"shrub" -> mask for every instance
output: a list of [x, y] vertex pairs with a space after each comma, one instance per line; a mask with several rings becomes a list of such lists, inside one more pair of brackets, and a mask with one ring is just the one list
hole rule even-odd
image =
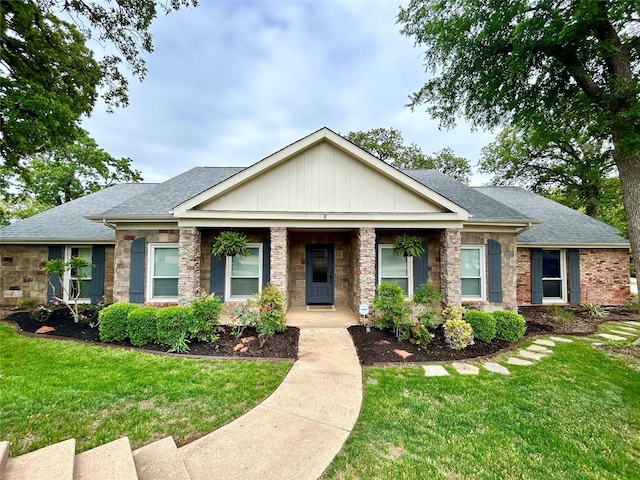
[[385, 328], [396, 329], [398, 325], [402, 325], [407, 324], [409, 317], [409, 311], [406, 305], [404, 292], [398, 285], [386, 282], [382, 282], [377, 288], [373, 303], [375, 314], [373, 323], [377, 328]]
[[157, 339], [159, 343], [171, 347], [169, 352], [176, 352], [183, 353], [189, 350], [187, 343], [187, 337], [190, 321], [191, 323], [191, 309], [183, 306], [172, 306], [161, 309], [157, 313], [157, 318], [156, 322], [157, 330]]
[[415, 325], [411, 327], [411, 337], [415, 339], [417, 345], [424, 347], [430, 343], [434, 336], [425, 325], [421, 324], [419, 325]]
[[453, 318], [446, 321], [443, 326], [446, 342], [452, 349], [461, 350], [474, 343], [473, 336], [473, 330], [470, 324], [459, 318]]
[[127, 319], [127, 326], [126, 328], [131, 344], [135, 346], [142, 346], [155, 341], [157, 339], [156, 310], [154, 307], [140, 307], [129, 312]]
[[444, 321], [451, 320], [462, 320], [464, 311], [464, 308], [460, 306], [447, 306], [442, 312], [442, 317]]
[[464, 316], [464, 320], [471, 325], [473, 332], [475, 338], [485, 342], [490, 342], [496, 337], [496, 320], [491, 314], [476, 310], [470, 310]]
[[556, 305], [551, 305], [553, 306], [548, 307], [548, 310], [554, 318], [554, 321], [560, 324], [565, 325], [569, 325], [573, 320], [573, 313], [567, 310], [560, 306]]
[[508, 311], [494, 311], [492, 314], [496, 320], [496, 338], [500, 340], [511, 342], [515, 342], [523, 336], [526, 330], [526, 323], [523, 316], [514, 312]]
[[413, 296], [413, 301], [417, 304], [429, 305], [433, 305], [439, 303], [441, 299], [441, 296], [437, 289], [430, 283], [422, 283], [416, 290]]
[[38, 299], [34, 298], [26, 298], [21, 300], [17, 303], [16, 308], [18, 310], [28, 310], [37, 309], [40, 305], [40, 303]]
[[191, 304], [191, 320], [187, 330], [190, 337], [202, 341], [213, 342], [217, 341], [219, 337], [215, 333], [215, 328], [218, 324], [219, 319], [222, 309], [219, 297], [214, 294], [209, 295], [204, 295], [197, 299], [194, 299]]
[[243, 335], [245, 329], [249, 327], [255, 327], [259, 314], [258, 307], [252, 306], [249, 301], [247, 304], [237, 307], [232, 307], [231, 312], [235, 317], [235, 321], [230, 327], [230, 335], [237, 338]]
[[127, 339], [127, 319], [129, 312], [140, 307], [132, 303], [117, 303], [108, 306], [101, 310], [98, 315], [99, 321], [99, 333], [100, 339], [104, 342], [113, 342]]
[[440, 312], [427, 311], [422, 313], [418, 317], [419, 323], [425, 327], [430, 330], [434, 330], [435, 329], [442, 324], [442, 318]]
[[276, 333], [286, 331], [284, 297], [282, 292], [276, 287], [272, 285], [267, 285], [263, 288], [258, 300], [254, 302], [258, 308], [258, 314], [255, 320], [255, 327], [260, 344], [260, 348], [264, 347], [265, 342]]
[[607, 317], [609, 313], [599, 304], [585, 302], [580, 304], [581, 311], [586, 313], [592, 317], [603, 318]]

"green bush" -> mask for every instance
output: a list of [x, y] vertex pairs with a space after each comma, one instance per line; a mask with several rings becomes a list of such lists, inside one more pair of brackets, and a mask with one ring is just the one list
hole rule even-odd
[[397, 329], [398, 325], [404, 325], [408, 323], [410, 313], [407, 307], [403, 290], [397, 285], [392, 283], [382, 282], [377, 288], [373, 303], [375, 313], [373, 322], [376, 327], [383, 328]]
[[129, 312], [140, 307], [132, 303], [117, 303], [108, 306], [101, 310], [98, 315], [99, 323], [99, 333], [100, 339], [104, 342], [112, 342], [124, 340], [128, 337], [127, 332], [127, 319]]
[[430, 343], [434, 336], [434, 335], [424, 324], [421, 324], [412, 326], [410, 330], [412, 338], [416, 340], [416, 344], [424, 347]]
[[156, 314], [157, 310], [153, 307], [140, 307], [129, 312], [127, 319], [127, 326], [126, 328], [131, 344], [135, 346], [142, 346], [156, 341], [157, 337]]
[[157, 313], [157, 318], [156, 322], [157, 330], [157, 341], [161, 344], [171, 347], [169, 351], [183, 353], [189, 350], [187, 343], [187, 337], [191, 319], [191, 309], [183, 306], [172, 306], [161, 309]]
[[461, 350], [474, 343], [473, 334], [473, 330], [470, 324], [459, 318], [453, 318], [446, 321], [443, 326], [446, 342], [452, 349]]
[[191, 306], [191, 321], [188, 327], [188, 333], [190, 338], [194, 338], [200, 341], [213, 342], [217, 341], [219, 337], [215, 332], [215, 328], [218, 324], [222, 308], [219, 297], [214, 294], [206, 295], [192, 301]]
[[491, 313], [496, 320], [496, 334], [495, 338], [510, 342], [515, 342], [523, 336], [526, 330], [526, 323], [523, 316], [514, 312], [508, 311], [495, 311]]
[[255, 327], [260, 344], [260, 349], [264, 345], [266, 341], [276, 333], [286, 331], [285, 314], [284, 295], [278, 288], [272, 285], [266, 285], [263, 289], [258, 299], [255, 303], [258, 308], [258, 314], [255, 320]]
[[440, 312], [432, 311], [427, 311], [418, 315], [418, 320], [421, 325], [430, 330], [434, 330], [442, 324], [442, 318]]
[[471, 325], [473, 332], [475, 338], [485, 342], [490, 342], [496, 337], [496, 320], [492, 314], [476, 310], [470, 310], [464, 316], [464, 320]]
[[460, 306], [448, 306], [442, 311], [441, 315], [444, 321], [453, 320], [462, 320], [464, 312], [464, 307]]
[[413, 300], [416, 304], [431, 305], [437, 304], [441, 301], [441, 296], [437, 289], [430, 283], [422, 283], [416, 290], [413, 296]]

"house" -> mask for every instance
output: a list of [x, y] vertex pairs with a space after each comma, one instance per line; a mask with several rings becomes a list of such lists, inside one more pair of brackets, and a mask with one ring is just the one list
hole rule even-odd
[[[525, 304], [588, 302], [619, 305], [629, 298], [629, 244], [611, 227], [516, 186], [471, 188], [433, 170], [399, 170], [385, 163], [325, 127], [246, 168], [196, 167], [161, 184], [119, 184], [0, 229], [0, 303], [13, 305], [27, 298], [51, 299], [53, 291], [41, 269], [48, 259], [83, 256], [93, 263], [81, 288], [83, 302], [98, 302], [104, 294], [107, 301], [155, 304], [185, 304], [202, 292], [214, 292], [226, 302], [242, 302], [269, 282], [284, 290], [289, 308], [325, 303], [348, 308], [355, 312], [361, 304], [371, 305], [377, 283], [395, 281], [410, 296], [420, 284], [429, 281], [441, 291], [443, 301], [450, 305], [471, 304], [486, 310], [513, 309]], [[248, 237], [250, 256], [220, 259], [210, 254], [213, 241], [221, 231], [241, 231]], [[393, 256], [391, 247], [399, 235], [407, 233], [421, 238], [426, 252], [419, 258]]]

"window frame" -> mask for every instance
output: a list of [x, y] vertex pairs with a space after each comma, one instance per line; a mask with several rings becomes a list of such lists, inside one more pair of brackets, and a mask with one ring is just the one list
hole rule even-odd
[[[64, 261], [67, 262], [72, 258], [73, 249], [91, 249], [91, 255], [88, 259], [90, 271], [89, 276], [83, 279], [83, 281], [89, 281], [91, 286], [93, 274], [93, 264], [92, 260], [93, 256], [93, 245], [66, 245], [64, 251]], [[71, 269], [64, 271], [63, 280], [65, 287], [63, 290], [63, 298], [66, 302], [71, 300], [69, 294], [71, 291], [71, 281], [76, 278], [71, 276]], [[89, 292], [89, 297], [80, 297], [75, 301], [79, 304], [91, 304], [91, 293]]]
[[[231, 290], [231, 282], [233, 278], [255, 278], [257, 277], [232, 277], [232, 267], [233, 257], [227, 255], [225, 266], [225, 301], [245, 301], [252, 298], [254, 295], [232, 295]], [[247, 243], [247, 248], [251, 249], [256, 248], [258, 249], [258, 277], [257, 275], [258, 285], [258, 294], [261, 294], [263, 283], [263, 273], [264, 251], [262, 243]]]
[[[551, 304], [556, 303], [567, 303], [567, 282], [566, 259], [566, 250], [561, 248], [543, 248], [542, 263], [542, 298], [542, 302]], [[559, 252], [559, 263], [560, 277], [544, 277], [544, 251], [555, 251]], [[558, 281], [560, 282], [561, 293], [561, 297], [544, 297], [544, 284], [545, 280]]]
[[[407, 286], [408, 290], [407, 294], [405, 298], [409, 300], [413, 297], [414, 286], [413, 263], [413, 258], [412, 256], [405, 257], [407, 264]], [[393, 250], [394, 244], [378, 244], [377, 271], [377, 285], [379, 285], [383, 282], [382, 267], [382, 251], [386, 249]], [[405, 278], [403, 277], [392, 277], [395, 278]]]
[[148, 243], [147, 258], [147, 276], [146, 297], [148, 301], [177, 302], [179, 293], [179, 285], [175, 296], [154, 296], [154, 280], [157, 278], [174, 278], [179, 279], [179, 271], [175, 277], [163, 276], [158, 276], [154, 275], [154, 269], [155, 253], [156, 249], [165, 248], [175, 248], [178, 252], [178, 260], [179, 258], [179, 247], [178, 243]]
[[[487, 287], [487, 270], [486, 250], [485, 245], [461, 245], [460, 249], [461, 251], [460, 280], [460, 292], [462, 301], [486, 301]], [[480, 267], [479, 265], [480, 272], [480, 276], [463, 276], [462, 267], [462, 250], [479, 250]], [[462, 284], [464, 278], [475, 279], [480, 279], [480, 295], [462, 295]]]

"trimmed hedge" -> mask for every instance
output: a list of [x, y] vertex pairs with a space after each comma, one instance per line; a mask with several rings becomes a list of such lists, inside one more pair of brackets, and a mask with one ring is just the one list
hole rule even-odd
[[193, 300], [191, 304], [191, 316], [190, 323], [187, 329], [190, 337], [202, 341], [213, 342], [217, 340], [218, 336], [215, 332], [215, 328], [218, 324], [219, 318], [222, 311], [220, 300], [214, 293], [210, 295], [201, 297]]
[[464, 320], [471, 325], [475, 338], [488, 343], [492, 341], [496, 336], [497, 322], [493, 315], [488, 313], [476, 310], [470, 310], [464, 316]]
[[185, 343], [187, 334], [191, 320], [191, 309], [183, 306], [169, 306], [158, 311], [156, 315], [157, 341], [161, 344], [170, 346], [172, 350], [177, 351], [189, 350]]
[[137, 308], [128, 313], [126, 330], [132, 345], [137, 346], [142, 346], [156, 341], [157, 337], [156, 314], [157, 310], [153, 307], [148, 306]]
[[473, 331], [471, 325], [459, 318], [453, 318], [446, 321], [443, 326], [446, 342], [452, 349], [461, 350], [474, 343]]
[[495, 311], [491, 313], [496, 320], [496, 338], [500, 340], [511, 342], [515, 342], [523, 336], [526, 330], [526, 323], [524, 318], [522, 315], [509, 311]]
[[98, 315], [99, 323], [99, 333], [100, 339], [104, 342], [112, 342], [124, 340], [128, 338], [127, 329], [127, 318], [129, 313], [140, 307], [132, 303], [117, 303], [108, 306], [101, 310]]

